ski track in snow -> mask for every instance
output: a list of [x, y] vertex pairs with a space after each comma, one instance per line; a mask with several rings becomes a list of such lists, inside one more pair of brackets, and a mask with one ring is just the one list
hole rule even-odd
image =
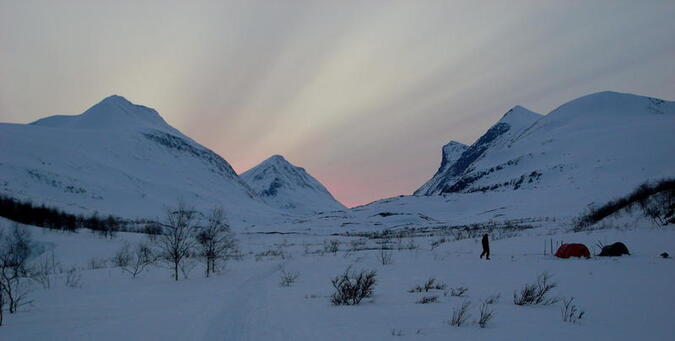
[[198, 340], [253, 340], [268, 339], [275, 334], [262, 338], [263, 335], [255, 335], [254, 332], [270, 332], [259, 327], [267, 323], [269, 311], [268, 305], [269, 287], [276, 284], [269, 282], [277, 280], [273, 276], [279, 271], [275, 266], [271, 266], [252, 276], [237, 286], [240, 290], [228, 293], [225, 297], [220, 297], [218, 311], [208, 317], [208, 323], [205, 333], [201, 336], [193, 339]]

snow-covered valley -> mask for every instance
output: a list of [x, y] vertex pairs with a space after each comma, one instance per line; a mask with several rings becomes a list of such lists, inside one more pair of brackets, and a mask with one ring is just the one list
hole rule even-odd
[[[237, 175], [224, 158], [170, 126], [154, 110], [112, 95], [78, 116], [51, 116], [27, 125], [0, 123], [0, 194], [3, 199], [2, 216], [27, 214], [43, 214], [48, 207], [59, 220], [37, 227], [0, 218], [0, 231], [5, 239], [18, 230], [31, 232], [24, 273], [12, 281], [25, 296], [16, 312], [5, 312], [0, 332], [0, 340], [333, 340], [424, 339], [499, 340], [636, 339], [649, 332], [649, 340], [670, 340], [675, 332], [669, 313], [675, 301], [673, 259], [658, 256], [664, 252], [674, 254], [672, 187], [665, 191], [661, 225], [647, 218], [648, 202], [644, 200], [576, 230], [578, 218], [636, 190], [639, 185], [675, 177], [675, 103], [647, 97], [603, 91], [571, 101], [544, 116], [516, 105], [470, 146], [453, 141], [443, 147], [440, 168], [414, 195], [402, 195], [351, 208], [344, 207], [311, 173], [276, 154], [244, 173]], [[195, 211], [193, 229], [186, 232], [186, 255], [174, 267], [156, 257], [132, 275], [120, 259], [120, 251], [144, 244], [153, 255], [165, 254], [157, 235], [130, 233], [179, 226], [170, 220], [180, 202]], [[206, 278], [204, 256], [195, 249], [209, 240], [202, 233], [213, 220], [208, 211], [219, 206], [237, 241], [220, 270]], [[375, 271], [375, 286], [359, 305], [332, 305], [335, 277], [346, 272]], [[557, 285], [549, 294], [553, 304], [516, 305], [513, 296], [546, 272]], [[128, 222], [126, 231], [93, 231], [80, 226], [73, 232], [59, 230], [58, 222], [70, 217], [73, 224], [86, 223], [92, 214]], [[561, 243], [585, 243], [593, 256], [589, 259], [563, 259], [552, 256]], [[629, 257], [597, 257], [599, 246], [621, 241], [629, 247]], [[561, 310], [572, 296], [577, 309], [577, 321], [565, 321]], [[470, 302], [463, 326], [449, 324], [460, 305]], [[482, 234], [490, 234], [491, 260], [480, 259]], [[435, 287], [409, 292], [433, 278]], [[481, 323], [481, 308], [494, 316]]]
[[[54, 274], [50, 289], [38, 288], [31, 293], [32, 304], [5, 318], [5, 325], [0, 328], [0, 340], [297, 340], [449, 339], [475, 340], [570, 339], [635, 339], [648, 331], [650, 340], [670, 340], [675, 330], [669, 316], [675, 296], [672, 290], [675, 280], [673, 259], [661, 259], [658, 254], [675, 246], [675, 232], [642, 225], [573, 234], [558, 230], [555, 223], [492, 241], [493, 256], [490, 261], [478, 259], [480, 246], [476, 238], [439, 242], [443, 236], [391, 239], [391, 264], [382, 265], [380, 240], [306, 233], [288, 235], [245, 233], [237, 234], [244, 256], [239, 260], [231, 260], [219, 275], [204, 279], [202, 266], [197, 265], [186, 280], [172, 281], [168, 268], [153, 267], [135, 278], [113, 266], [110, 259], [125, 241], [134, 243], [145, 236], [120, 232], [114, 240], [104, 239], [86, 231], [73, 234], [28, 227], [35, 241], [46, 248], [42, 257], [55, 257], [63, 269], [77, 268], [81, 278], [78, 287], [65, 286], [67, 272]], [[546, 306], [518, 306], [513, 303], [513, 293], [546, 271], [558, 285], [551, 294], [573, 298], [586, 315], [577, 323], [562, 322], [560, 303]], [[356, 306], [332, 306], [328, 298], [334, 292], [330, 281], [348, 267], [377, 271], [377, 281], [373, 296]], [[581, 242], [591, 246], [597, 241], [609, 243], [619, 240], [629, 245], [631, 256], [618, 258], [558, 259], [543, 249], [550, 240]], [[499, 293], [502, 297], [492, 306], [494, 317], [484, 329], [475, 324], [482, 300]], [[448, 324], [454, 309], [466, 300], [471, 302], [471, 317], [465, 326], [453, 327]], [[407, 292], [431, 278], [446, 285], [448, 289], [417, 293]], [[297, 280], [287, 288], [280, 285], [283, 272], [298, 274]], [[462, 297], [454, 297], [447, 291], [462, 286], [469, 289]], [[338, 251], [326, 250], [324, 245], [333, 239], [339, 241]], [[437, 296], [437, 302], [425, 304], [415, 303], [422, 298]], [[2, 229], [8, 231], [11, 223], [2, 220]]]

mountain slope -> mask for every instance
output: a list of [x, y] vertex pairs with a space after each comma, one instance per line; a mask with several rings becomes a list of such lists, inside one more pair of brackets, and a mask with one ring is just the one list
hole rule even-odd
[[432, 188], [437, 188], [440, 183], [444, 181], [445, 175], [450, 167], [454, 164], [469, 147], [457, 141], [451, 141], [442, 147], [442, 159], [439, 168], [432, 178], [413, 193], [413, 195], [425, 195], [429, 192], [433, 192]]
[[[438, 185], [440, 192], [430, 195], [402, 196], [383, 199], [351, 209], [347, 213], [328, 216], [319, 216], [286, 228], [300, 231], [325, 229], [332, 232], [339, 225], [344, 232], [360, 232], [378, 230], [432, 229], [463, 225], [505, 223], [531, 223], [536, 226], [553, 221], [567, 226], [587, 209], [627, 195], [642, 183], [675, 176], [675, 102], [640, 96], [610, 92], [603, 92], [582, 97], [563, 105], [532, 123], [506, 138], [503, 133], [487, 143], [487, 148], [457, 176], [450, 175], [447, 183]], [[491, 134], [487, 134], [461, 154], [466, 160], [470, 150], [480, 146]], [[447, 172], [460, 169], [455, 163]], [[515, 120], [508, 115], [502, 120]]]
[[0, 193], [16, 198], [59, 208], [71, 213], [89, 213], [96, 212], [130, 218], [153, 218], [162, 214], [164, 209], [182, 200], [203, 210], [216, 206], [222, 206], [234, 222], [278, 216], [279, 212], [264, 204], [239, 178], [227, 161], [212, 151], [189, 138], [167, 124], [155, 110], [134, 104], [119, 96], [110, 96], [78, 116], [53, 116], [28, 124], [0, 124], [0, 189]]
[[[442, 193], [515, 190], [527, 188], [557, 188], [563, 190], [571, 188], [585, 188], [595, 191], [604, 190], [603, 186], [610, 187], [630, 188], [649, 179], [673, 175], [675, 168], [675, 103], [647, 97], [611, 92], [602, 92], [582, 97], [565, 104], [543, 117], [508, 114], [460, 156], [460, 159], [443, 174], [445, 181], [423, 194], [429, 195]], [[509, 121], [517, 123], [518, 129], [510, 129], [507, 135], [495, 130]], [[467, 158], [472, 153], [472, 149], [481, 151], [478, 157]], [[492, 135], [500, 135], [494, 139], [488, 139]]]
[[267, 203], [272, 206], [298, 214], [311, 214], [328, 211], [341, 210], [346, 208], [335, 199], [321, 183], [310, 175], [302, 168], [296, 167], [279, 155], [274, 155], [247, 171], [241, 174], [241, 178]]
[[[438, 171], [431, 180], [415, 191], [414, 195], [432, 195], [450, 191], [460, 178], [470, 169], [473, 164], [479, 160], [490, 150], [498, 150], [503, 148], [509, 141], [517, 136], [532, 124], [543, 116], [520, 106], [516, 106], [504, 114], [502, 118], [474, 143], [470, 146], [461, 151], [459, 156], [453, 155], [455, 158], [454, 162], [442, 163]], [[462, 148], [454, 148], [456, 154]], [[445, 159], [445, 146], [444, 148], [444, 161]]]

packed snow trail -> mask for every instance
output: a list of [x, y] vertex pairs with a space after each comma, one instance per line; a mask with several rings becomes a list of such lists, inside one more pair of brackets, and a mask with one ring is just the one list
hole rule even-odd
[[194, 339], [209, 340], [257, 340], [264, 339], [268, 340], [277, 338], [284, 339], [282, 330], [271, 331], [266, 327], [269, 322], [270, 301], [269, 303], [270, 287], [277, 286], [274, 282], [278, 280], [274, 275], [280, 271], [278, 265], [268, 265], [259, 273], [255, 274], [240, 284], [222, 299], [219, 300], [220, 310], [208, 317], [208, 323], [202, 336]]

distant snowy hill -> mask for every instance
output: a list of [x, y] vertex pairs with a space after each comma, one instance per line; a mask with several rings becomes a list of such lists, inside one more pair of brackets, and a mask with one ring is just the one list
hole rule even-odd
[[336, 200], [321, 183], [311, 176], [302, 168], [294, 166], [280, 155], [274, 155], [251, 169], [241, 174], [241, 178], [267, 203], [272, 206], [297, 214], [308, 214], [347, 209]]
[[570, 189], [583, 189], [589, 191], [604, 191], [610, 188], [630, 188], [649, 179], [675, 175], [675, 103], [652, 98], [613, 92], [602, 92], [582, 97], [565, 104], [545, 116], [538, 115], [518, 106], [511, 110], [460, 156], [454, 164], [436, 174], [433, 179], [443, 179], [427, 189], [426, 183], [415, 194], [428, 195], [447, 193], [487, 191], [507, 191], [548, 188], [564, 191]]
[[222, 205], [231, 219], [241, 222], [279, 216], [281, 212], [263, 203], [237, 175], [227, 161], [212, 151], [194, 141], [166, 123], [154, 109], [134, 104], [119, 96], [110, 96], [80, 115], [70, 116], [51, 116], [29, 124], [0, 124], [0, 193], [12, 197], [59, 208], [74, 213], [89, 213], [96, 212], [130, 218], [152, 218], [162, 214], [163, 209], [182, 200], [203, 210]]

